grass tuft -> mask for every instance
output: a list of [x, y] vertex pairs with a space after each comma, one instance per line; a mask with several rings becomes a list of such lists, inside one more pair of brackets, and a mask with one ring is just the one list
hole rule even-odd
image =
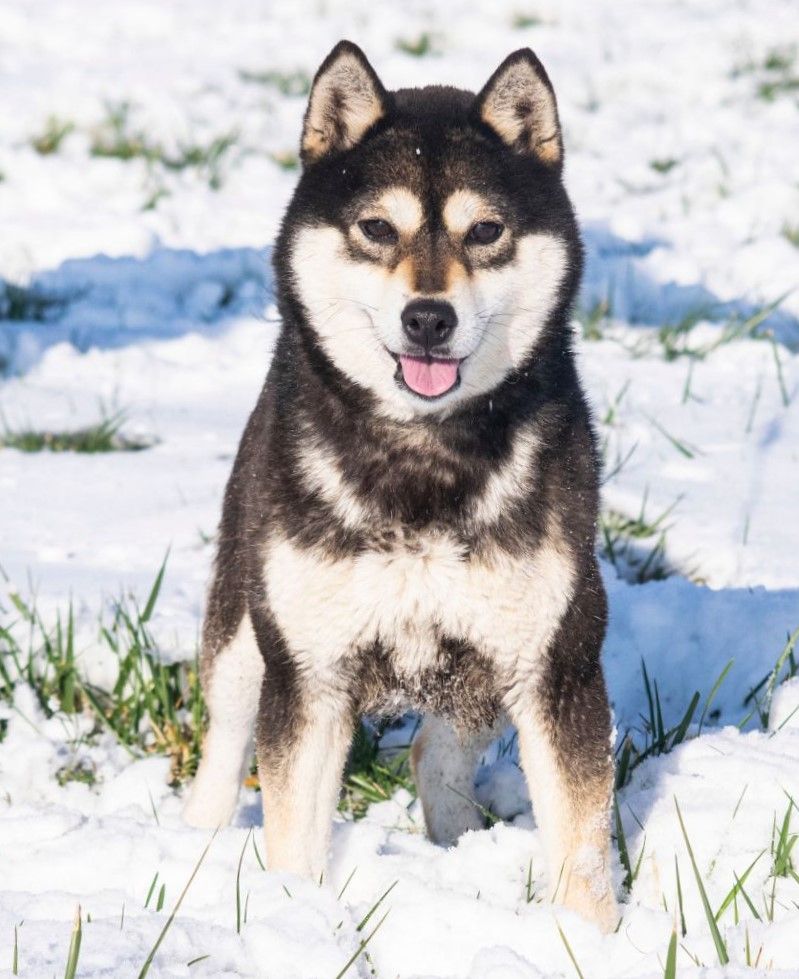
[[796, 676], [799, 670], [795, 655], [796, 645], [799, 640], [799, 627], [788, 635], [787, 640], [772, 669], [749, 691], [744, 700], [744, 706], [752, 705], [752, 708], [738, 726], [742, 728], [756, 711], [763, 730], [768, 729], [772, 699], [774, 692], [779, 684]]
[[47, 121], [42, 132], [31, 139], [31, 145], [35, 151], [41, 155], [50, 155], [58, 152], [64, 139], [75, 130], [75, 124], [68, 120], [63, 120], [56, 116], [50, 116]]
[[667, 174], [679, 164], [679, 160], [670, 157], [668, 158], [659, 158], [651, 160], [649, 163], [650, 168], [656, 172], [663, 175]]
[[93, 132], [90, 150], [93, 157], [118, 159], [124, 161], [140, 159], [152, 165], [159, 164], [167, 170], [178, 171], [194, 167], [206, 178], [211, 189], [219, 189], [222, 183], [222, 165], [227, 152], [238, 142], [238, 133], [232, 131], [215, 137], [208, 143], [194, 143], [180, 144], [176, 150], [168, 151], [159, 143], [152, 140], [143, 130], [132, 128], [130, 118], [132, 107], [129, 102], [109, 103], [106, 107], [106, 118]]
[[416, 791], [410, 769], [409, 756], [409, 747], [393, 750], [390, 757], [381, 760], [379, 745], [379, 737], [362, 724], [356, 730], [345, 775], [339, 811], [350, 814], [357, 820], [365, 816], [369, 806], [374, 803], [388, 801], [398, 789], [403, 788], [415, 799]]
[[523, 30], [543, 25], [545, 23], [544, 19], [533, 13], [517, 13], [512, 17], [511, 25], [514, 29]]
[[600, 515], [599, 523], [600, 539], [600, 552], [613, 566], [619, 577], [636, 584], [669, 578], [674, 572], [665, 555], [666, 533], [670, 526], [665, 522], [681, 500], [676, 500], [655, 518], [647, 518], [646, 511], [648, 493], [645, 492], [638, 515], [633, 518], [613, 509], [604, 510]]
[[398, 38], [395, 43], [395, 47], [406, 54], [415, 57], [423, 57], [434, 53], [434, 45], [433, 36], [427, 32], [422, 32], [414, 38]]
[[[57, 615], [54, 628], [47, 628], [34, 606], [29, 606], [13, 591], [9, 597], [20, 619], [15, 625], [0, 626], [0, 697], [13, 708], [15, 687], [19, 682], [29, 685], [45, 717], [85, 713], [96, 721], [90, 739], [104, 730], [110, 730], [133, 758], [155, 753], [170, 757], [172, 782], [175, 786], [194, 774], [199, 760], [205, 711], [197, 662], [164, 662], [148, 628], [161, 588], [167, 562], [165, 558], [142, 609], [133, 599], [120, 599], [115, 605], [111, 622], [100, 622], [99, 639], [115, 657], [116, 675], [110, 689], [99, 689], [80, 676], [74, 633], [74, 619], [71, 605], [66, 616]], [[21, 626], [27, 627], [28, 642], [25, 648], [17, 638]]]
[[[616, 769], [616, 790], [621, 789], [628, 783], [634, 770], [646, 760], [651, 757], [667, 754], [687, 739], [690, 726], [701, 698], [699, 692], [695, 691], [677, 724], [669, 727], [665, 725], [657, 682], [650, 680], [645, 663], [642, 659], [641, 667], [644, 689], [648, 706], [648, 717], [642, 718], [643, 726], [638, 732], [627, 731], [621, 741], [617, 750], [618, 758]], [[714, 686], [713, 696], [717, 690], [721, 680], [726, 676], [726, 669]], [[635, 732], [643, 736], [643, 743], [635, 742]], [[706, 705], [711, 701], [709, 696]]]
[[112, 416], [103, 418], [98, 422], [79, 429], [62, 431], [38, 430], [27, 428], [14, 431], [6, 427], [4, 432], [0, 435], [0, 448], [9, 448], [28, 453], [47, 451], [54, 452], [71, 452], [91, 454], [98, 453], [140, 451], [151, 447], [153, 442], [124, 435], [121, 431], [125, 418], [123, 413], [119, 412]]
[[240, 80], [248, 83], [252, 83], [274, 88], [283, 96], [296, 97], [306, 97], [310, 92], [312, 79], [310, 75], [302, 69], [286, 72], [271, 70], [260, 72], [243, 69], [238, 72]]

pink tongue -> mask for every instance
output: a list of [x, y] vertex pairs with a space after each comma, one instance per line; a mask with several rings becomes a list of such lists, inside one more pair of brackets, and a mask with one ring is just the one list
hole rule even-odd
[[429, 361], [424, 358], [402, 355], [399, 358], [405, 383], [415, 392], [427, 397], [434, 397], [444, 393], [453, 387], [457, 379], [459, 361], [454, 359], [436, 359]]

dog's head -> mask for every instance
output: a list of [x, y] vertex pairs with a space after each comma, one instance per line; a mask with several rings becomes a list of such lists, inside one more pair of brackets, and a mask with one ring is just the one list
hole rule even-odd
[[341, 41], [324, 61], [314, 81], [305, 117], [301, 151], [303, 172], [279, 239], [276, 260], [284, 287], [301, 306], [315, 342], [341, 373], [374, 396], [381, 411], [401, 419], [438, 412], [449, 413], [464, 401], [490, 392], [530, 364], [546, 330], [570, 305], [579, 275], [580, 247], [573, 213], [561, 179], [563, 149], [555, 97], [544, 68], [530, 50], [517, 51], [503, 62], [478, 95], [442, 86], [387, 92], [359, 47]]

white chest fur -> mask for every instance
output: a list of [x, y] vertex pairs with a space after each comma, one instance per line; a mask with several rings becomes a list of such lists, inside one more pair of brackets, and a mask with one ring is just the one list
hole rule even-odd
[[436, 634], [468, 641], [515, 679], [530, 674], [566, 610], [573, 588], [574, 567], [556, 535], [549, 535], [532, 554], [520, 558], [497, 549], [490, 557], [470, 557], [450, 534], [430, 532], [398, 544], [393, 549], [334, 559], [317, 551], [300, 548], [282, 537], [271, 540], [266, 553], [265, 580], [269, 605], [295, 659], [311, 674], [328, 672], [345, 657], [377, 640], [391, 653], [398, 673], [411, 674], [431, 666], [436, 653]]

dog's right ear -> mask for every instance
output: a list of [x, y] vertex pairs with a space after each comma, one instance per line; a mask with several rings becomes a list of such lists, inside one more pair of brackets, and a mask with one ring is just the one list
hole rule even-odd
[[374, 70], [359, 47], [351, 42], [342, 39], [333, 49], [319, 68], [313, 83], [305, 116], [301, 145], [301, 159], [306, 166], [330, 154], [342, 152], [356, 145], [373, 125], [386, 114], [388, 99], [387, 93]]

